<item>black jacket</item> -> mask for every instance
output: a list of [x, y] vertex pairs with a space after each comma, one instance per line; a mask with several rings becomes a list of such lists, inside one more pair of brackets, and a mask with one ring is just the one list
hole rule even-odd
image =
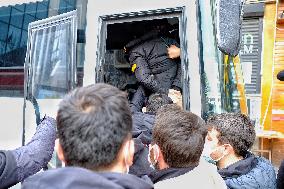
[[177, 177], [189, 172], [195, 168], [196, 167], [190, 167], [186, 168], [170, 168], [159, 170], [154, 170], [148, 175], [150, 179], [151, 179], [153, 183], [155, 183], [168, 179]]
[[67, 167], [51, 170], [46, 171], [33, 176], [25, 180], [22, 186], [22, 189], [152, 189], [153, 185], [151, 181], [145, 177], [145, 180], [137, 177], [133, 175], [127, 174], [107, 172], [94, 172], [83, 168], [75, 167]]
[[137, 66], [135, 70], [135, 75], [139, 83], [144, 86], [146, 91], [147, 90], [151, 92], [149, 93], [164, 92], [171, 88], [177, 87], [181, 90], [181, 66], [180, 59], [170, 59], [167, 53], [167, 49], [170, 45], [174, 45], [178, 46], [177, 42], [173, 39], [160, 37], [156, 37], [156, 38], [146, 41], [141, 44], [139, 44], [130, 50], [129, 55], [129, 60], [131, 65], [136, 64]]
[[277, 178], [277, 189], [284, 189], [284, 159], [281, 163], [281, 164], [278, 171]]
[[48, 117], [41, 122], [38, 126], [35, 134], [30, 142], [24, 146], [11, 151], [0, 151], [0, 188], [7, 188], [18, 183], [22, 181], [29, 176], [34, 174], [47, 165], [51, 158], [53, 153], [56, 134], [56, 123], [54, 119]]
[[135, 152], [134, 156], [133, 163], [129, 170], [129, 173], [135, 175], [139, 177], [141, 177], [145, 175], [149, 175], [153, 170], [150, 166], [150, 164], [148, 161], [148, 147], [147, 145], [142, 143], [143, 142], [139, 139], [134, 138], [135, 146]]
[[136, 112], [132, 114], [133, 125], [132, 134], [133, 139], [134, 138], [136, 138], [141, 140], [143, 144], [150, 144], [152, 140], [152, 131], [155, 120], [155, 115], [147, 113], [137, 112]]

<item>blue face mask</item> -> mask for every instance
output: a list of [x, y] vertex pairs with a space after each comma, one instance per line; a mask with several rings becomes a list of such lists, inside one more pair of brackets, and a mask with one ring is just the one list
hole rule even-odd
[[216, 161], [212, 158], [210, 156], [206, 156], [204, 155], [203, 157], [207, 162], [212, 164], [215, 165], [217, 164], [217, 161]]

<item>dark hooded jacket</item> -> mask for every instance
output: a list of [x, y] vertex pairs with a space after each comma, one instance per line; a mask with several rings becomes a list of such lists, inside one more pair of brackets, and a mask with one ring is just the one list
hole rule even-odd
[[176, 41], [170, 38], [165, 37], [161, 37], [157, 35], [153, 35], [152, 38], [146, 38], [145, 41], [141, 40], [137, 40], [130, 42], [131, 45], [129, 53], [129, 60], [132, 67], [135, 63], [137, 69], [133, 70], [138, 81], [142, 87], [138, 89], [138, 92], [134, 101], [131, 101], [135, 104], [143, 103], [145, 99], [145, 96], [148, 96], [153, 93], [167, 93], [169, 89], [174, 88], [172, 89], [181, 90], [181, 66], [180, 59], [173, 59], [169, 58], [167, 53], [167, 49], [170, 45], [174, 45], [179, 46]]
[[136, 112], [132, 114], [133, 123], [132, 136], [134, 138], [140, 139], [141, 140], [143, 144], [150, 144], [152, 140], [152, 131], [154, 124], [155, 120], [155, 116], [154, 114], [138, 112]]
[[276, 189], [276, 177], [274, 169], [270, 162], [264, 158], [260, 157], [257, 157], [250, 153], [248, 153], [244, 159], [237, 162], [231, 165], [226, 168], [218, 170], [219, 173], [225, 181], [228, 188], [233, 189], [241, 189], [239, 188], [246, 189]]
[[185, 168], [170, 168], [159, 170], [154, 170], [148, 175], [150, 179], [151, 179], [153, 183], [155, 183], [168, 179], [177, 177], [185, 174], [193, 170], [196, 167], [189, 167]]
[[37, 126], [36, 132], [31, 141], [26, 145], [11, 151], [0, 151], [0, 188], [7, 188], [18, 183], [22, 181], [29, 176], [34, 174], [40, 170], [47, 165], [51, 158], [53, 153], [55, 140], [56, 136], [56, 123], [53, 118], [47, 117]]
[[107, 172], [94, 172], [83, 168], [75, 167], [67, 167], [46, 171], [33, 176], [25, 180], [22, 186], [22, 189], [152, 189], [153, 185], [149, 179], [146, 176], [145, 179], [139, 178], [133, 175], [127, 174]]

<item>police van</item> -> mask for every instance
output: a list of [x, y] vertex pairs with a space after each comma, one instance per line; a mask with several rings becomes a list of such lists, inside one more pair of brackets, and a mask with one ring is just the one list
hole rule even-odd
[[[55, 117], [58, 104], [65, 94], [77, 86], [83, 86], [104, 81], [130, 93], [137, 89], [138, 83], [132, 71], [124, 49], [128, 42], [145, 34], [147, 28], [157, 27], [164, 20], [174, 27], [181, 51], [180, 60], [182, 71], [181, 79], [182, 83], [182, 103], [184, 108], [197, 114], [206, 119], [210, 114], [223, 112], [229, 108], [246, 113], [246, 107], [242, 106], [240, 95], [235, 95], [240, 89], [236, 87], [236, 83], [229, 83], [234, 79], [225, 73], [240, 69], [234, 57], [238, 55], [240, 45], [243, 2], [239, 0], [211, 0], [206, 1], [190, 0], [171, 0], [165, 1], [157, 0], [149, 1], [127, 0], [108, 0], [104, 1], [86, 0], [52, 0], [36, 1], [26, 0], [17, 2], [11, 1], [3, 1], [0, 8], [0, 24], [8, 28], [5, 40], [1, 40], [5, 50], [1, 51], [0, 61], [2, 65], [1, 73], [9, 75], [8, 70], [14, 70], [12, 76], [21, 83], [19, 95], [14, 96], [4, 92], [0, 98], [2, 108], [1, 113], [5, 129], [1, 134], [0, 140], [2, 147], [13, 148], [27, 143], [34, 132], [36, 124], [45, 114]], [[7, 63], [14, 62], [13, 57], [17, 56], [24, 53], [17, 69]], [[50, 165], [52, 167], [61, 166], [54, 157]], [[17, 43], [12, 43], [20, 36], [26, 35]], [[9, 85], [12, 89], [14, 85], [12, 81]], [[238, 96], [234, 101], [233, 95]], [[223, 64], [226, 59], [228, 64]], [[15, 55], [9, 58], [9, 54]]]

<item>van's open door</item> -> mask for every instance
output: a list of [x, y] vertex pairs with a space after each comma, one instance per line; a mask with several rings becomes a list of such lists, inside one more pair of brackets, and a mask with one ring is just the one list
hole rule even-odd
[[[76, 49], [77, 15], [77, 11], [74, 11], [31, 23], [30, 22], [28, 30], [28, 37], [26, 58], [25, 65], [25, 79], [23, 117], [23, 145], [27, 142], [33, 134], [35, 129], [35, 122], [39, 123], [40, 119], [46, 114], [55, 118], [58, 104], [60, 100], [67, 93], [76, 86]], [[34, 118], [36, 114], [36, 122]]]

